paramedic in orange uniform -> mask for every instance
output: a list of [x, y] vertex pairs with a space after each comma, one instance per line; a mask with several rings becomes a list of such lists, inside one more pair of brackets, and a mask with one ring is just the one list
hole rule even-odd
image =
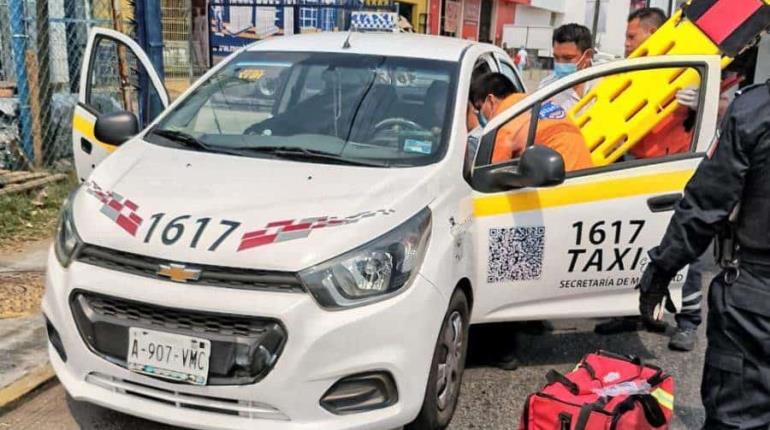
[[[549, 147], [560, 153], [564, 159], [566, 172], [589, 168], [593, 166], [587, 146], [578, 128], [566, 118], [566, 110], [551, 102], [545, 102], [541, 108], [534, 143]], [[481, 125], [485, 125], [487, 121], [526, 97], [524, 93], [516, 93], [516, 88], [506, 76], [499, 73], [488, 73], [478, 77], [471, 83], [470, 102], [476, 110]], [[498, 132], [492, 158], [494, 164], [519, 157], [526, 149], [531, 117], [531, 112], [523, 112], [501, 127]]]
[[[698, 103], [698, 91], [692, 88], [687, 88], [677, 92], [676, 97], [680, 105], [675, 111], [658, 124], [640, 141], [629, 150], [629, 154], [637, 159], [645, 159], [661, 157], [668, 155], [688, 152], [692, 141], [692, 129], [694, 125], [694, 116]], [[658, 8], [642, 8], [631, 14], [628, 19], [625, 46], [625, 53], [627, 57], [649, 38], [652, 34], [666, 22], [667, 18], [665, 12]]]

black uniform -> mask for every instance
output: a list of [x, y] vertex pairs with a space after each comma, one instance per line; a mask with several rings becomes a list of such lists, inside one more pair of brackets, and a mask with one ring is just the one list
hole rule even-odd
[[724, 226], [734, 208], [740, 203], [736, 232], [739, 249], [739, 263], [737, 269], [727, 269], [714, 279], [709, 290], [708, 343], [701, 392], [707, 416], [706, 429], [767, 429], [770, 424], [770, 84], [761, 84], [745, 89], [733, 102], [721, 126], [720, 134], [688, 185], [660, 245], [650, 251], [651, 263], [641, 282], [640, 310], [649, 316], [652, 302], [662, 298], [673, 275], [700, 256], [715, 236]]

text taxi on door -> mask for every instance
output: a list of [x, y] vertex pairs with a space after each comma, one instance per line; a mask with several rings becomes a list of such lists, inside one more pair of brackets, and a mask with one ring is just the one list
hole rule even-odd
[[[169, 107], [164, 88], [145, 55], [127, 36], [96, 28], [87, 47], [73, 134], [80, 188], [66, 202], [50, 259], [43, 307], [49, 333], [51, 364], [72, 397], [154, 420], [194, 428], [340, 429], [443, 428], [450, 422], [457, 401], [465, 359], [469, 324], [498, 321], [626, 315], [638, 312], [634, 286], [646, 263], [646, 252], [662, 234], [674, 203], [714, 133], [717, 104], [695, 113], [690, 151], [657, 159], [624, 161], [565, 174], [560, 154], [539, 145], [530, 146], [519, 159], [490, 163], [495, 134], [502, 125], [526, 114], [532, 144], [547, 99], [574, 84], [635, 71], [688, 70], [698, 73], [702, 98], [718, 99], [719, 58], [702, 56], [642, 58], [607, 64], [570, 76], [519, 101], [487, 125], [476, 155], [467, 157], [467, 103], [471, 78], [481, 73], [500, 72], [525, 91], [509, 57], [498, 47], [456, 39], [418, 35], [329, 33], [270, 39], [240, 50], [212, 69]], [[154, 119], [155, 105], [166, 108]]]

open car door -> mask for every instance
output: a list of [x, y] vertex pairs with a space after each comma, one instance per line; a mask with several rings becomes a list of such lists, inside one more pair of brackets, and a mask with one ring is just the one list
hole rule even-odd
[[78, 103], [74, 110], [72, 127], [73, 149], [77, 174], [81, 182], [90, 176], [93, 169], [118, 147], [98, 140], [94, 134], [96, 120], [102, 115], [123, 111], [130, 112], [136, 116], [140, 130], [147, 126], [169, 103], [168, 95], [159, 76], [148, 57], [138, 44], [129, 37], [116, 31], [102, 28], [93, 28], [90, 33], [81, 70]]
[[[701, 160], [715, 133], [720, 82], [720, 59], [715, 56], [678, 56], [625, 60], [593, 67], [562, 79], [528, 96], [516, 95], [520, 100], [493, 118], [485, 128], [474, 163], [470, 181], [474, 189], [474, 220], [477, 255], [475, 286], [487, 291], [476, 293], [474, 322], [609, 316], [638, 314], [638, 293], [635, 288], [647, 262], [647, 251], [659, 243], [686, 184]], [[629, 77], [625, 90], [655, 84], [654, 79], [674, 80], [685, 72], [697, 72], [701, 104], [695, 111], [679, 105], [684, 121], [672, 118], [670, 134], [677, 133], [682, 143], [677, 151], [651, 157], [627, 157], [611, 164], [576, 167], [567, 160], [567, 174], [562, 169], [558, 180], [535, 186], [539, 172], [532, 172], [532, 166], [514, 153], [502, 161], [495, 149], [498, 135], [522, 140], [519, 147], [525, 155], [534, 148], [549, 146], [567, 159], [571, 157], [565, 147], [588, 144], [557, 101], [577, 99], [573, 91], [583, 91], [601, 79]], [[628, 111], [621, 112], [628, 127], [632, 127], [643, 105], [662, 110], [675, 101], [674, 97], [660, 104], [639, 97], [640, 91], [635, 90], [611, 95], [619, 100], [627, 96]], [[683, 271], [674, 280], [671, 293], [676, 303], [681, 299], [681, 288], [685, 275]], [[526, 170], [534, 180], [520, 180]], [[506, 126], [517, 127], [514, 133], [509, 127], [502, 135], [499, 131]], [[559, 142], [549, 144], [554, 137]]]

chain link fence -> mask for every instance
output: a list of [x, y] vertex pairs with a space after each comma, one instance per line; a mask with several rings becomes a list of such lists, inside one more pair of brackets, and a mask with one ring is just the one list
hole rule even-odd
[[0, 95], [0, 169], [40, 169], [67, 170], [71, 168], [72, 152], [72, 113], [77, 101], [82, 60], [87, 41], [89, 28], [96, 26], [111, 28], [130, 34], [133, 27], [131, 17], [131, 3], [108, 0], [0, 0]]
[[192, 60], [193, 56], [192, 36], [192, 6], [190, 0], [161, 0], [161, 12], [163, 43], [164, 80], [167, 91], [172, 99], [176, 97], [190, 85], [194, 76]]

